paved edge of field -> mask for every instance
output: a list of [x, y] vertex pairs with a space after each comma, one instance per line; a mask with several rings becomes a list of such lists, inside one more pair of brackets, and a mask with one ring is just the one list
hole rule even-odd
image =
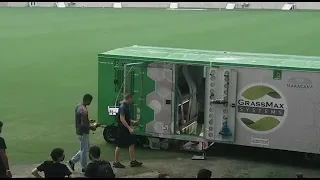
[[[183, 158], [160, 160], [145, 160], [143, 167], [134, 168], [128, 167], [129, 161], [124, 161], [123, 164], [128, 166], [125, 169], [114, 169], [117, 177], [128, 178], [154, 178], [160, 173], [165, 173], [174, 178], [190, 178], [195, 177], [198, 170], [202, 168], [206, 168], [212, 171], [213, 173], [212, 177], [217, 178], [262, 178], [273, 178], [277, 177], [282, 178], [294, 178], [297, 173], [303, 173], [307, 177], [320, 177], [320, 173], [317, 169], [313, 169], [294, 167], [287, 165], [281, 165], [266, 163], [252, 161], [231, 159], [216, 157], [215, 157], [204, 160], [194, 160]], [[31, 165], [11, 165], [13, 177], [31, 177], [31, 170], [38, 165], [35, 164]], [[80, 177], [84, 175], [79, 172], [80, 168], [76, 167], [75, 175]]]

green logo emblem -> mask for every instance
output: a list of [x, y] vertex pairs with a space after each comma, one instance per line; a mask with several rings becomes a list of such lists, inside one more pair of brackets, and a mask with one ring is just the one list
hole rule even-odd
[[268, 84], [260, 84], [252, 84], [243, 89], [240, 93], [238, 97], [237, 108], [238, 114], [238, 118], [247, 129], [256, 133], [268, 133], [277, 129], [282, 125], [286, 118], [288, 109], [286, 100], [280, 91]]

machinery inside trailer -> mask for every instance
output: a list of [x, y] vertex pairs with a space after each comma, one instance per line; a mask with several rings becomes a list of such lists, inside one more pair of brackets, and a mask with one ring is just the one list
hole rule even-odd
[[196, 135], [198, 136], [201, 135], [202, 129], [200, 126], [197, 128], [198, 125], [197, 120], [204, 117], [201, 116], [201, 112], [203, 112], [204, 106], [204, 91], [205, 81], [204, 70], [203, 66], [185, 65], [178, 65], [177, 70], [177, 87], [176, 91], [178, 104], [177, 110], [178, 114], [178, 130], [179, 134]]
[[[139, 127], [135, 127], [135, 132], [140, 135], [140, 142], [148, 143], [150, 147], [156, 149], [165, 147], [163, 139], [153, 138], [154, 137], [161, 137], [165, 139], [174, 139], [178, 138], [182, 139], [181, 144], [184, 149], [200, 150], [202, 148], [201, 143], [190, 143], [189, 141], [199, 142], [198, 138], [203, 139], [203, 122], [199, 126], [198, 121], [199, 118], [204, 122], [204, 116], [205, 77], [204, 66], [198, 65], [163, 63], [154, 62], [150, 63], [141, 63], [130, 63], [124, 64], [122, 74], [115, 77], [116, 82], [122, 81], [123, 87], [117, 89], [121, 91], [120, 96], [115, 98], [120, 100], [123, 93], [132, 93], [134, 96], [134, 103], [132, 106], [132, 114], [135, 120], [139, 121]], [[142, 140], [148, 138], [149, 142]], [[152, 111], [150, 114], [150, 108]]]

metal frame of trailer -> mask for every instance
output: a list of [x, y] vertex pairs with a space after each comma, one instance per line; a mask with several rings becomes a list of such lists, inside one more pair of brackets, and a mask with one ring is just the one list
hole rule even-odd
[[[104, 138], [109, 142], [114, 142], [118, 120], [117, 109], [123, 98], [123, 93], [132, 93], [135, 97], [132, 106], [132, 117], [139, 122], [139, 126], [134, 129], [139, 138], [140, 142], [154, 149], [166, 149], [177, 142], [181, 144], [181, 148], [187, 150], [202, 151], [208, 148], [210, 142], [226, 143], [240, 145], [301, 152], [319, 154], [320, 101], [320, 61], [319, 57], [231, 52], [140, 46], [132, 46], [112, 50], [98, 55], [99, 62], [98, 73], [98, 122], [105, 127]], [[197, 122], [200, 112], [204, 112], [204, 123], [202, 127]]]

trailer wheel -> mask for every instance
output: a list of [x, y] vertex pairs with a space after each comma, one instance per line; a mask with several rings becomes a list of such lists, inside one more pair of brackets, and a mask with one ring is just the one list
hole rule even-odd
[[318, 155], [317, 154], [309, 153], [304, 153], [305, 159], [309, 161], [315, 161], [317, 159]]
[[105, 127], [103, 132], [103, 136], [106, 142], [111, 143], [113, 144], [114, 142], [115, 144], [117, 132], [117, 127], [113, 126], [108, 126], [106, 127]]

